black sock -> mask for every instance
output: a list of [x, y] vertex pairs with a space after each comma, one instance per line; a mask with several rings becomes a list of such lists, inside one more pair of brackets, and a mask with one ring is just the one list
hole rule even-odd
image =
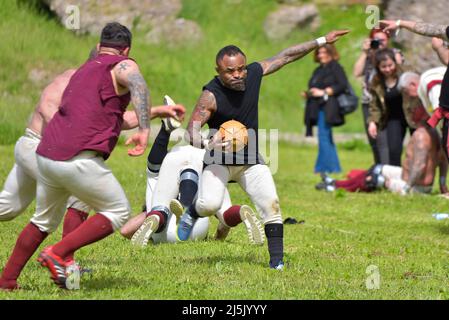
[[267, 238], [269, 254], [270, 254], [270, 267], [273, 268], [277, 266], [283, 259], [283, 224], [266, 224], [265, 227], [265, 233]]
[[161, 165], [167, 153], [167, 150], [170, 138], [170, 134], [165, 129], [164, 123], [163, 122], [161, 128], [156, 138], [148, 155], [147, 160], [147, 165], [149, 170], [156, 173], [159, 172], [160, 165]]
[[192, 169], [187, 169], [182, 171], [180, 176], [179, 195], [179, 199], [181, 203], [185, 208], [190, 206], [193, 202], [197, 193], [199, 177], [197, 172]]
[[200, 217], [200, 216], [197, 212], [195, 208], [195, 203], [192, 203], [188, 208], [188, 212], [192, 217], [196, 219]]

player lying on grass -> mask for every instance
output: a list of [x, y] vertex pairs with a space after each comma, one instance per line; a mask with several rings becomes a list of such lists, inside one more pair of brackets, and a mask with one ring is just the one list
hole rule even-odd
[[[190, 206], [197, 195], [198, 186], [203, 168], [203, 160], [205, 151], [189, 145], [177, 145], [165, 157], [162, 163], [156, 185], [152, 193], [147, 193], [147, 200], [146, 207], [152, 209], [148, 212], [143, 212], [132, 219], [121, 228], [121, 235], [131, 239], [134, 244], [145, 246], [151, 238], [154, 243], [169, 242], [176, 242], [176, 224], [184, 208]], [[243, 222], [246, 228], [251, 243], [262, 244], [264, 239], [263, 231], [259, 221], [249, 206], [232, 206], [229, 194], [226, 189], [225, 198], [222, 206], [215, 215], [220, 221], [215, 235], [216, 239], [223, 240], [227, 235], [230, 229]], [[207, 237], [209, 225], [209, 217], [200, 218], [190, 234], [189, 240], [200, 240]]]
[[440, 193], [445, 194], [448, 192], [446, 184], [447, 166], [447, 159], [441, 147], [440, 138], [436, 130], [427, 125], [423, 125], [414, 132], [407, 146], [405, 159], [402, 167], [387, 165], [376, 165], [368, 170], [354, 170], [349, 173], [347, 180], [335, 180], [325, 175], [322, 176], [323, 181], [315, 186], [319, 190], [325, 190], [330, 192], [336, 189], [344, 189], [350, 192], [371, 192], [385, 187], [392, 192], [404, 195], [411, 193], [431, 193], [433, 185], [437, 166], [439, 169], [439, 179]]

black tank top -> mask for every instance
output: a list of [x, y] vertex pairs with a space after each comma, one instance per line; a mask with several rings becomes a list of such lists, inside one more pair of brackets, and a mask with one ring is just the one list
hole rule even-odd
[[218, 152], [213, 150], [206, 153], [204, 161], [206, 165], [213, 164], [236, 165], [263, 164], [264, 162], [259, 152], [258, 143], [258, 107], [259, 95], [263, 73], [263, 69], [259, 63], [253, 63], [247, 66], [247, 70], [246, 87], [245, 91], [236, 91], [223, 86], [220, 80], [216, 77], [203, 87], [203, 90], [208, 90], [215, 96], [217, 109], [207, 123], [211, 130], [210, 137], [214, 134], [224, 122], [231, 120], [235, 120], [245, 125], [248, 130], [248, 145], [243, 149], [237, 152], [231, 153]]
[[401, 92], [398, 89], [398, 83], [397, 81], [393, 88], [389, 88], [385, 85], [384, 84], [385, 96], [385, 103], [387, 108], [389, 112], [389, 119], [392, 119], [401, 120], [405, 122], [405, 115], [403, 109], [403, 101]]

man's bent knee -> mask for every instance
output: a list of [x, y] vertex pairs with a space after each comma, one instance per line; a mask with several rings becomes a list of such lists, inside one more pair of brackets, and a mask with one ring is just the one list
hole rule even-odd
[[3, 210], [5, 209], [0, 207], [0, 221], [4, 222], [13, 220], [14, 219], [22, 213], [22, 211], [20, 210], [14, 210], [14, 208], [10, 208], [9, 210]]
[[283, 223], [280, 206], [278, 197], [267, 202], [264, 207], [261, 208], [262, 212], [262, 216], [263, 222], [264, 224], [277, 223]]
[[221, 207], [221, 202], [219, 201], [214, 200], [198, 199], [195, 206], [197, 213], [201, 216], [205, 217], [214, 215]]

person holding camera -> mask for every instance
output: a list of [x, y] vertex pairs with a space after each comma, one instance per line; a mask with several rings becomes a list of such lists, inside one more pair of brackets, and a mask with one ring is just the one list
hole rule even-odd
[[313, 73], [309, 83], [309, 89], [304, 95], [307, 99], [305, 114], [306, 136], [313, 136], [312, 129], [314, 125], [318, 125], [318, 135], [319, 149], [314, 171], [317, 173], [339, 173], [341, 170], [336, 148], [332, 135], [332, 126], [339, 126], [344, 124], [344, 117], [340, 111], [337, 96], [345, 91], [348, 86], [348, 81], [344, 70], [338, 62], [339, 55], [334, 45], [330, 44], [327, 44], [315, 50], [314, 57], [314, 61], [320, 64]]
[[[376, 51], [390, 47], [389, 46], [389, 35], [381, 30], [383, 29], [374, 28], [371, 31], [368, 38], [364, 40], [362, 47], [362, 51], [354, 67], [353, 72], [354, 76], [362, 80], [362, 109], [366, 133], [372, 150], [375, 164], [381, 163], [381, 160], [376, 140], [369, 135], [368, 130], [368, 124], [367, 120], [369, 113], [369, 105], [372, 100], [372, 97], [369, 91], [369, 84], [372, 80], [376, 72], [374, 65], [374, 59]], [[403, 62], [403, 57], [400, 49], [393, 49], [396, 64], [401, 65]], [[376, 139], [383, 139], [380, 136]]]
[[368, 132], [371, 137], [376, 140], [380, 159], [380, 164], [387, 164], [395, 166], [401, 166], [401, 158], [404, 138], [408, 127], [404, 105], [403, 98], [398, 86], [400, 77], [402, 73], [401, 67], [395, 62], [395, 54], [392, 49], [384, 48], [386, 49], [377, 50], [375, 54], [374, 65], [376, 72], [372, 80], [369, 85], [369, 91], [372, 98], [369, 107], [368, 117], [367, 121], [368, 125]]

